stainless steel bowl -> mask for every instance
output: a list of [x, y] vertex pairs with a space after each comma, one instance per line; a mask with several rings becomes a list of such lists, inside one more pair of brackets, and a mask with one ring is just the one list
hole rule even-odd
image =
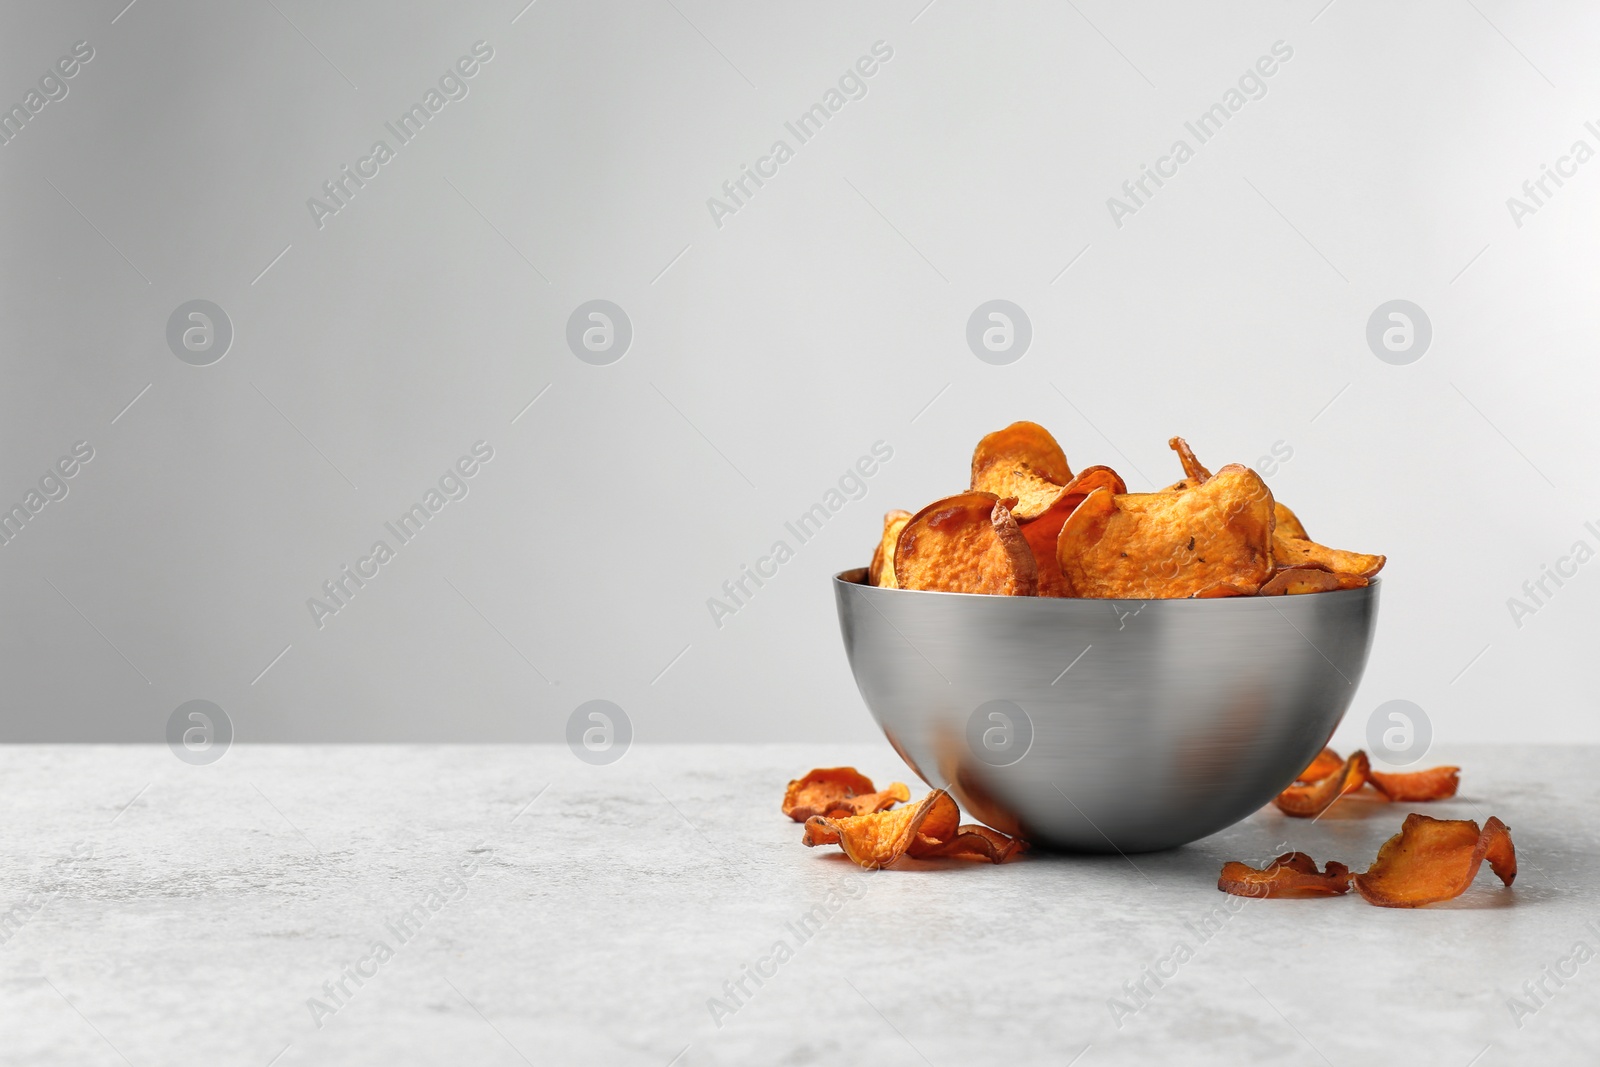
[[859, 569], [834, 576], [843, 641], [860, 694], [891, 743], [925, 783], [948, 789], [973, 817], [1037, 845], [1058, 850], [1132, 853], [1180, 846], [1230, 826], [1271, 800], [1321, 750], [1351, 703], [1372, 645], [1380, 582], [1358, 589], [1288, 597], [1118, 601], [953, 594], [870, 587]]

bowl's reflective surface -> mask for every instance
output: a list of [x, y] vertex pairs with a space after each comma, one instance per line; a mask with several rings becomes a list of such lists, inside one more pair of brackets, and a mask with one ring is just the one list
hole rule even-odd
[[1173, 847], [1221, 830], [1269, 802], [1317, 754], [1349, 707], [1366, 662], [1374, 628], [1380, 582], [1362, 589], [1288, 597], [1129, 601], [977, 596], [873, 588], [857, 569], [835, 576], [834, 586], [845, 647], [860, 693], [889, 740], [924, 781], [950, 790], [973, 817], [1050, 849], [1137, 852]]

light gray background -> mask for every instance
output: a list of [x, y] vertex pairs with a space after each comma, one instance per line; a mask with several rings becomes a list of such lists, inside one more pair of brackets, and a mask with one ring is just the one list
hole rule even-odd
[[[827, 576], [867, 561], [883, 512], [961, 489], [975, 438], [1020, 417], [1052, 426], [1075, 466], [1110, 463], [1141, 488], [1178, 476], [1165, 439], [1181, 432], [1213, 467], [1293, 447], [1271, 484], [1325, 543], [1389, 554], [1380, 635], [1341, 740], [1360, 745], [1370, 710], [1394, 697], [1419, 703], [1439, 740], [1600, 740], [1591, 657], [1600, 563], [1589, 563], [1519, 629], [1505, 603], [1600, 519], [1592, 440], [1600, 160], [1591, 161], [1519, 228], [1505, 202], [1600, 119], [1600, 9], [1487, 0], [1112, 4], [742, 4], [679, 0], [351, 4], [110, 2], [7, 5], [0, 33], [0, 101], [15, 102], [80, 39], [96, 56], [0, 155], [5, 383], [0, 434], [0, 497], [8, 506], [79, 439], [96, 457], [0, 554], [5, 660], [4, 739], [158, 741], [175, 706], [199, 697], [227, 708], [240, 739], [558, 739], [574, 706], [600, 696], [627, 708], [641, 741], [872, 738], [839, 646]], [[480, 439], [495, 456], [421, 536], [319, 631], [305, 604]], [[344, 209], [318, 229], [305, 203], [481, 39], [495, 57]], [[1294, 57], [1137, 215], [1115, 226], [1105, 203], [1281, 39]], [[894, 457], [738, 614], [716, 627], [705, 604], [880, 439]], [[894, 58], [734, 216], [715, 226], [705, 201], [758, 157], [880, 39]], [[209, 368], [183, 364], [165, 343], [167, 316], [193, 298], [215, 300], [234, 322], [232, 351]], [[1411, 366], [1379, 362], [1363, 337], [1372, 309], [1396, 297], [1416, 301], [1433, 321], [1433, 347]], [[626, 309], [635, 339], [620, 363], [588, 366], [565, 345], [567, 316], [596, 297]], [[964, 342], [970, 311], [997, 297], [1027, 310], [1033, 347], [1009, 367], [982, 364]]]

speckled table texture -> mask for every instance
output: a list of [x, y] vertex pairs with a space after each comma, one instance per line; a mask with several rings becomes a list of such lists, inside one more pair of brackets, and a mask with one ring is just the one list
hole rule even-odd
[[1266, 809], [1224, 832], [1177, 851], [1128, 857], [1031, 855], [1011, 864], [919, 863], [875, 874], [854, 868], [834, 849], [807, 849], [777, 807], [786, 781], [811, 767], [852, 763], [880, 782], [908, 776], [887, 745], [636, 746], [613, 766], [588, 767], [562, 746], [236, 746], [213, 766], [189, 767], [163, 747], [18, 746], [0, 749], [5, 802], [0, 942], [0, 1061], [9, 1064], [253, 1065], [366, 1064], [868, 1065], [1191, 1063], [1470, 1064], [1600, 1062], [1600, 867], [1600, 750], [1580, 747], [1439, 747], [1427, 761], [1462, 765], [1462, 796], [1422, 808], [1439, 817], [1500, 817], [1512, 827], [1522, 871], [1509, 891], [1485, 870], [1463, 898], [1417, 911], [1378, 909], [1357, 898], [1269, 902], [1225, 897], [1214, 886], [1224, 860], [1265, 861], [1286, 845], [1363, 870], [1408, 807], [1345, 801], [1313, 824]]

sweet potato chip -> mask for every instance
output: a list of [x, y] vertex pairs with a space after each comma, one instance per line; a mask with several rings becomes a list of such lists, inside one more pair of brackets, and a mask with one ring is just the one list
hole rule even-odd
[[1337, 752], [1326, 746], [1297, 777], [1297, 782], [1314, 782], [1322, 779], [1342, 769], [1345, 761]]
[[1062, 526], [1081, 498], [1076, 498], [1068, 507], [1066, 501], [1060, 501], [1038, 518], [1020, 525], [1020, 530], [1035, 561], [1037, 576], [1037, 595], [1047, 597], [1063, 597], [1070, 594], [1056, 557], [1056, 543]]
[[912, 856], [919, 859], [948, 858], [981, 858], [996, 864], [1005, 862], [1026, 847], [1024, 842], [985, 826], [969, 824], [960, 826], [949, 839], [941, 843], [929, 844], [930, 838], [920, 833], [918, 840], [909, 851]]
[[[1186, 441], [1180, 437], [1174, 437], [1169, 440], [1169, 445], [1178, 455], [1187, 476], [1162, 491], [1182, 491], [1210, 480], [1211, 474], [1198, 460]], [[1310, 541], [1309, 536], [1296, 514], [1283, 503], [1275, 501], [1274, 506], [1276, 531], [1279, 535]]]
[[1125, 493], [1126, 487], [1120, 476], [1109, 467], [1094, 466], [1085, 469], [1060, 489], [1057, 499], [1038, 517], [1020, 524], [1020, 529], [1033, 554], [1038, 572], [1038, 596], [1068, 596], [1067, 586], [1057, 561], [1056, 550], [1060, 529], [1070, 515], [1088, 494], [1097, 488], [1108, 488], [1114, 493]]
[[1370, 772], [1370, 764], [1364, 752], [1357, 751], [1336, 771], [1322, 778], [1306, 784], [1290, 786], [1274, 799], [1274, 804], [1288, 816], [1300, 818], [1311, 818], [1319, 815], [1345, 794], [1361, 788]]
[[1456, 795], [1459, 783], [1459, 768], [1455, 766], [1441, 766], [1425, 770], [1405, 773], [1368, 772], [1368, 779], [1375, 789], [1391, 801], [1404, 802], [1418, 802], [1445, 799]]
[[802, 842], [809, 847], [837, 843], [851, 860], [864, 868], [875, 869], [890, 866], [906, 854], [919, 859], [950, 857], [977, 857], [999, 864], [1023, 849], [1023, 843], [984, 826], [959, 825], [959, 808], [947, 792], [936, 789], [916, 805], [878, 813], [838, 818], [814, 816], [807, 820]]
[[[1345, 762], [1334, 750], [1326, 747], [1297, 777], [1297, 784], [1281, 794], [1275, 803], [1288, 814], [1307, 817], [1319, 813], [1341, 796], [1371, 784], [1377, 792], [1390, 801], [1416, 802], [1443, 799], [1456, 795], [1459, 781], [1459, 767], [1443, 766], [1415, 772], [1394, 773], [1373, 771], [1364, 752], [1357, 751]], [[1344, 779], [1344, 785], [1336, 793], [1330, 783], [1335, 777]]]
[[901, 589], [1030, 596], [1037, 592], [1037, 569], [1033, 555], [1005, 503], [991, 493], [971, 491], [936, 501], [914, 516], [902, 530], [895, 549], [894, 570]]
[[1074, 476], [1063, 450], [1045, 427], [1023, 420], [984, 436], [973, 451], [969, 491], [936, 502], [907, 520], [902, 512], [890, 512], [868, 571], [867, 582], [880, 587], [970, 593], [1121, 599], [1213, 598], [1306, 594], [1363, 587], [1384, 565], [1385, 557], [1335, 549], [1312, 541], [1295, 512], [1276, 500], [1256, 472], [1235, 464], [1211, 473], [1181, 436], [1168, 439], [1186, 476], [1157, 493], [1128, 494], [1123, 480], [1107, 467], [1091, 467]]
[[1319, 873], [1315, 860], [1302, 852], [1291, 852], [1276, 858], [1263, 869], [1256, 869], [1238, 861], [1230, 861], [1223, 866], [1218, 882], [1218, 889], [1229, 894], [1251, 897], [1301, 897], [1345, 894], [1349, 891], [1351, 874], [1347, 866], [1335, 861], [1328, 861], [1325, 871]]
[[872, 781], [851, 767], [814, 769], [802, 778], [791, 781], [786, 790], [782, 807], [783, 813], [797, 822], [803, 822], [814, 815], [843, 816], [867, 814], [890, 808], [897, 802], [907, 802], [910, 795], [905, 783], [894, 782], [882, 791], [875, 791]]
[[1282, 503], [1275, 501], [1276, 534], [1286, 537], [1309, 541], [1311, 540], [1303, 525], [1294, 512]]
[[1277, 565], [1288, 567], [1311, 565], [1336, 573], [1357, 575], [1368, 578], [1377, 574], [1385, 564], [1387, 557], [1334, 549], [1311, 541], [1284, 535], [1280, 532], [1274, 536], [1272, 550]]
[[1036, 423], [1020, 421], [981, 438], [973, 454], [970, 486], [972, 490], [992, 493], [1000, 498], [1016, 497], [1018, 504], [1012, 509], [1019, 522], [1042, 515], [1058, 498], [1061, 488], [1073, 479], [1064, 453], [1051, 434]]
[[1057, 560], [1072, 596], [1107, 598], [1185, 598], [1224, 586], [1240, 595], [1254, 594], [1272, 575], [1273, 500], [1270, 491], [1256, 473], [1240, 465], [1228, 465], [1204, 483], [1179, 493], [1115, 494], [1103, 488], [1089, 494], [1064, 522], [1057, 544]]
[[917, 837], [919, 829], [933, 816], [937, 822], [947, 818], [953, 825], [956, 818], [938, 810], [947, 804], [952, 810], [956, 805], [946, 792], [935, 790], [915, 805], [878, 813], [838, 818], [815, 816], [807, 819], [803, 843], [810, 847], [825, 844], [838, 844], [848, 857], [860, 866], [871, 869], [889, 866], [905, 854]]
[[1064, 504], [1068, 513], [1076, 507], [1077, 502], [1097, 489], [1105, 488], [1116, 494], [1126, 494], [1126, 486], [1122, 478], [1112, 468], [1101, 465], [1096, 465], [1084, 469], [1062, 487], [1062, 492], [1058, 503]]
[[1184, 487], [1193, 487], [1204, 483], [1212, 477], [1211, 472], [1200, 463], [1184, 438], [1175, 436], [1169, 439], [1169, 445], [1178, 455], [1186, 475]]
[[1411, 908], [1451, 899], [1464, 893], [1476, 876], [1482, 862], [1487, 858], [1493, 871], [1507, 887], [1511, 885], [1517, 872], [1515, 853], [1508, 827], [1492, 815], [1482, 829], [1473, 820], [1438, 820], [1414, 813], [1407, 815], [1400, 833], [1390, 838], [1380, 849], [1376, 860], [1366, 872], [1352, 876], [1357, 890], [1368, 902], [1379, 906]]
[[1279, 569], [1267, 583], [1260, 588], [1259, 594], [1264, 596], [1305, 594], [1363, 587], [1369, 584], [1368, 579], [1357, 574], [1340, 574], [1326, 570], [1319, 566], [1293, 566]]
[[886, 513], [880, 542], [874, 552], [868, 570], [868, 581], [870, 585], [888, 588], [898, 588], [894, 567], [894, 554], [900, 533], [912, 516], [910, 512], [896, 509]]

